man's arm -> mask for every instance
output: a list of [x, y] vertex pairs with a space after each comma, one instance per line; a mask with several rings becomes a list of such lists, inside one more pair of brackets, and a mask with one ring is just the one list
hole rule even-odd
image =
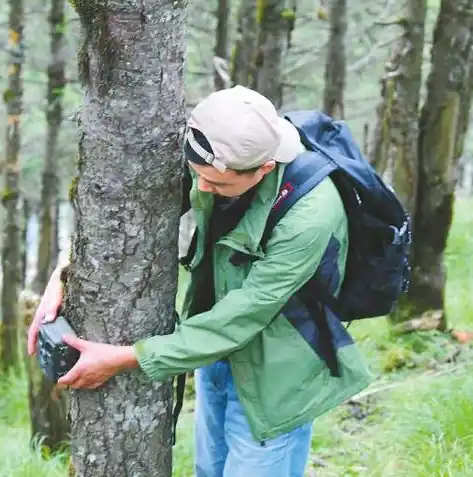
[[313, 275], [328, 244], [333, 231], [344, 219], [343, 212], [337, 215], [332, 214], [333, 224], [327, 217], [326, 211], [319, 207], [314, 207], [314, 201], [300, 200], [276, 227], [268, 244], [266, 257], [254, 263], [249, 274], [240, 289], [231, 291], [209, 311], [186, 319], [171, 335], [157, 336], [141, 340], [134, 346], [140, 367], [152, 379], [161, 381], [170, 376], [192, 370], [220, 359], [245, 346], [274, 319], [291, 296]]

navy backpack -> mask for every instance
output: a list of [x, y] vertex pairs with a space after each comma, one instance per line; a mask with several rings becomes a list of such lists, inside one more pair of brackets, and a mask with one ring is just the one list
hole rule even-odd
[[340, 193], [347, 214], [349, 231], [349, 248], [344, 280], [338, 297], [332, 296], [327, 287], [313, 278], [307, 286], [322, 304], [329, 307], [341, 321], [348, 322], [365, 318], [384, 316], [392, 311], [400, 295], [408, 290], [410, 279], [410, 268], [408, 257], [411, 240], [411, 228], [409, 216], [392, 189], [387, 186], [363, 156], [347, 125], [342, 121], [337, 121], [319, 112], [313, 111], [300, 111], [286, 114], [285, 118], [297, 128], [303, 144], [307, 150], [286, 167], [279, 195], [271, 212], [263, 237], [263, 247], [267, 241], [273, 228], [294, 203], [329, 175]]
[[[265, 247], [275, 225], [298, 200], [329, 176], [339, 191], [348, 219], [349, 246], [344, 278], [338, 296], [334, 296], [315, 270], [311, 279], [296, 294], [310, 311], [319, 331], [323, 357], [333, 377], [339, 377], [340, 373], [330, 327], [326, 317], [327, 307], [340, 321], [348, 323], [365, 318], [382, 317], [392, 312], [399, 297], [408, 290], [410, 279], [410, 266], [408, 257], [411, 240], [411, 228], [409, 216], [392, 189], [387, 186], [363, 156], [346, 124], [335, 120], [317, 111], [300, 111], [286, 114], [285, 119], [291, 122], [298, 130], [301, 140], [307, 151], [301, 154], [291, 163], [286, 166], [279, 194], [270, 213], [263, 236], [261, 246]], [[236, 266], [253, 258], [237, 251], [231, 259]]]

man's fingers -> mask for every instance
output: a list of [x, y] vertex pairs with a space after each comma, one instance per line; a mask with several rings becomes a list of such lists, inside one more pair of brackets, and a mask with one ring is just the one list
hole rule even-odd
[[28, 355], [31, 356], [35, 354], [36, 342], [37, 344], [38, 327], [34, 324], [32, 324], [29, 329], [28, 332], [28, 340], [27, 345]]
[[82, 371], [81, 367], [76, 365], [65, 375], [58, 380], [57, 384], [62, 387], [64, 385], [68, 386], [75, 387], [76, 382], [80, 379]]
[[72, 335], [66, 335], [61, 339], [67, 344], [72, 347], [81, 352], [84, 351], [87, 345], [87, 341]]
[[43, 319], [42, 322], [46, 323], [53, 322], [57, 317], [57, 313], [55, 312], [49, 312], [45, 314]]
[[42, 311], [40, 310], [30, 326], [28, 332], [27, 351], [29, 356], [35, 355], [36, 348], [35, 350], [38, 337], [39, 325], [40, 322], [50, 322], [54, 321], [57, 317], [57, 313], [53, 311], [47, 312], [42, 319]]

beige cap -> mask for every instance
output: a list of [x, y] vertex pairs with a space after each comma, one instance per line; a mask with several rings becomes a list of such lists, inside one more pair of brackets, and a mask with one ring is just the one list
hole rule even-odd
[[[227, 168], [235, 170], [245, 170], [260, 166], [270, 159], [282, 163], [288, 163], [295, 159], [301, 150], [300, 137], [295, 127], [288, 121], [280, 117], [272, 103], [262, 95], [255, 91], [242, 86], [237, 86], [219, 91], [211, 94], [197, 105], [191, 113], [187, 123], [186, 140], [190, 147], [207, 163], [212, 165], [223, 173]], [[199, 130], [209, 142], [213, 153], [207, 151], [195, 138], [191, 128]]]

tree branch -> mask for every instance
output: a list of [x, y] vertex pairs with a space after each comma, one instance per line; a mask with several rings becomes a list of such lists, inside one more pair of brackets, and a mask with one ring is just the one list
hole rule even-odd
[[358, 60], [354, 63], [348, 66], [347, 72], [351, 73], [355, 73], [361, 70], [371, 62], [375, 58], [378, 51], [380, 49], [391, 44], [400, 39], [403, 35], [398, 35], [394, 37], [384, 41], [378, 43], [374, 45], [368, 53], [368, 54]]

